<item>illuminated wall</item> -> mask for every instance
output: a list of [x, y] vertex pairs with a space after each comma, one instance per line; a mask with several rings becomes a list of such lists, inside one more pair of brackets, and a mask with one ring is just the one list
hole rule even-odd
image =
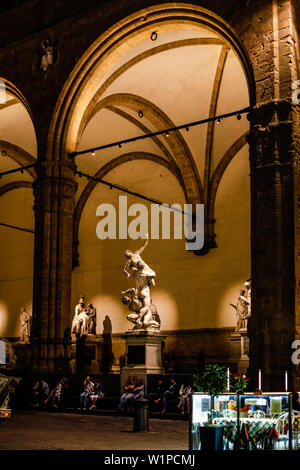
[[[250, 257], [249, 172], [248, 149], [244, 148], [233, 160], [226, 171], [220, 185], [216, 203], [216, 228], [218, 248], [211, 250], [206, 256], [198, 257], [186, 251], [183, 240], [151, 240], [143, 258], [157, 274], [156, 285], [152, 290], [153, 303], [157, 306], [161, 318], [163, 330], [235, 326], [235, 310], [228, 304], [236, 302], [239, 291], [250, 272]], [[99, 240], [96, 235], [96, 225], [99, 219], [96, 215], [96, 207], [103, 202], [109, 202], [118, 207], [119, 192], [100, 185], [91, 194], [82, 216], [79, 233], [79, 242], [80, 266], [74, 270], [72, 295], [73, 307], [82, 293], [88, 302], [92, 302], [97, 309], [97, 333], [103, 333], [102, 323], [106, 315], [110, 317], [114, 333], [123, 331], [132, 326], [126, 319], [127, 310], [120, 300], [120, 291], [134, 285], [132, 279], [127, 280], [123, 270], [125, 259], [123, 253], [125, 249], [138, 249], [141, 244], [141, 240]], [[165, 169], [151, 162], [129, 162], [109, 173], [106, 180], [125, 185], [131, 189], [170, 203], [177, 202], [183, 205], [185, 202], [183, 193], [175, 178]], [[128, 205], [142, 201], [128, 196]]]

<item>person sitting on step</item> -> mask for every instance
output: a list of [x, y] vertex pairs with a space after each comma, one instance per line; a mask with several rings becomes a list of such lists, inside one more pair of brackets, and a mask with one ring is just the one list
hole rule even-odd
[[96, 402], [97, 402], [99, 398], [104, 398], [104, 390], [103, 386], [98, 379], [95, 379], [94, 382], [94, 391], [90, 396], [91, 403], [90, 410], [95, 409], [96, 407]]
[[170, 385], [168, 389], [164, 392], [162, 396], [162, 400], [163, 408], [161, 412], [162, 414], [166, 413], [167, 405], [168, 401], [172, 400], [173, 399], [177, 399], [178, 393], [178, 391], [176, 381], [174, 378], [171, 378], [170, 381]]

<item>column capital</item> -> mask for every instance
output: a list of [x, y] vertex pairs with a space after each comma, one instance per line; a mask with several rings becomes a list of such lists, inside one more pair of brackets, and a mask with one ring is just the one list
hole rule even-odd
[[247, 118], [250, 122], [252, 126], [258, 126], [265, 127], [270, 124], [285, 121], [292, 121], [292, 116], [293, 104], [291, 100], [287, 99], [273, 99], [265, 102], [259, 103], [252, 107], [247, 116]]
[[273, 100], [260, 104], [250, 110], [248, 118], [251, 124], [251, 130], [247, 138], [250, 148], [252, 176], [254, 168], [257, 169], [269, 167], [277, 167], [281, 165], [292, 165], [298, 157], [295, 148], [293, 138], [296, 124], [293, 112], [293, 105], [291, 101], [287, 100]]

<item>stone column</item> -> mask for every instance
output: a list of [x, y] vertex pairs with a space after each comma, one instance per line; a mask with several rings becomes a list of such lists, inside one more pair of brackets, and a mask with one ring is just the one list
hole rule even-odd
[[251, 184], [251, 246], [252, 284], [252, 316], [249, 322], [250, 352], [250, 371], [253, 387], [257, 387], [258, 368], [262, 369], [263, 389], [273, 391], [284, 389], [284, 371], [288, 369], [290, 379], [289, 388], [297, 388], [300, 372], [291, 362], [292, 351], [290, 343], [300, 335], [299, 320], [299, 255], [297, 259], [300, 239], [299, 214], [299, 123], [296, 106], [292, 104], [293, 84], [299, 78], [297, 70], [297, 55], [298, 39], [295, 24], [295, 12], [292, 0], [271, 0], [253, 4], [252, 29], [248, 29], [243, 35], [243, 41], [247, 46], [254, 73], [256, 93], [252, 100], [257, 103], [249, 117], [251, 124], [249, 140], [250, 150]]
[[251, 131], [249, 140], [250, 148], [252, 225], [251, 232], [252, 284], [252, 316], [249, 321], [250, 351], [250, 374], [253, 380], [253, 387], [257, 387], [257, 377], [258, 369], [262, 369], [263, 379], [262, 384], [265, 391], [284, 391], [284, 374], [285, 370], [295, 373], [291, 359], [292, 351], [291, 346], [296, 334], [296, 321], [297, 315], [295, 301], [296, 288], [295, 281], [295, 220], [296, 215], [295, 198], [295, 180], [298, 157], [294, 144], [294, 138], [296, 130], [296, 123], [293, 118], [293, 104], [287, 100], [272, 100], [267, 103], [259, 105], [250, 113]]
[[43, 372], [54, 372], [62, 371], [68, 362], [70, 350], [70, 335], [69, 329], [71, 320], [70, 315], [72, 259], [72, 243], [74, 200], [77, 184], [74, 180], [74, 163], [68, 162], [41, 162], [37, 167], [37, 178], [34, 184], [35, 206], [35, 244], [34, 267], [33, 319], [32, 335], [31, 339], [34, 365], [34, 369]]

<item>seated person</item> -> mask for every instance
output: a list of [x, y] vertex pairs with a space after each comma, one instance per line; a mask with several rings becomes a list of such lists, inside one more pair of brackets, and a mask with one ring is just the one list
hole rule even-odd
[[98, 379], [95, 379], [94, 382], [94, 391], [90, 396], [91, 403], [90, 410], [96, 408], [96, 403], [99, 398], [104, 398], [104, 390], [103, 386]]
[[117, 411], [123, 412], [127, 410], [128, 403], [133, 397], [133, 390], [135, 387], [135, 381], [133, 377], [128, 377], [128, 381], [124, 387], [123, 388], [124, 392], [120, 398], [120, 402], [117, 408]]
[[141, 398], [144, 398], [144, 383], [143, 379], [137, 379], [135, 387], [132, 390], [132, 396], [130, 400], [128, 401], [128, 405], [130, 408], [134, 406], [135, 401]]
[[192, 389], [190, 385], [188, 385], [182, 384], [179, 390], [178, 396], [179, 400], [177, 407], [181, 409], [181, 414], [184, 415], [186, 410], [189, 411], [189, 399], [192, 392]]
[[48, 403], [50, 399], [50, 402], [52, 407], [56, 408], [60, 406], [62, 406], [65, 390], [69, 385], [68, 386], [68, 381], [66, 377], [61, 377], [61, 378], [58, 383], [55, 387], [51, 392], [48, 398], [46, 399], [44, 403]]
[[153, 390], [153, 391], [148, 394], [148, 398], [150, 401], [151, 402], [157, 403], [161, 400], [164, 390], [163, 383], [161, 379], [160, 378], [157, 382], [156, 386]]
[[132, 391], [133, 396], [132, 399], [132, 404], [134, 404], [134, 402], [140, 398], [144, 398], [145, 392], [145, 387], [143, 379], [137, 379], [136, 384], [133, 390]]
[[90, 395], [94, 392], [94, 385], [92, 381], [91, 380], [90, 376], [87, 376], [83, 384], [84, 388], [84, 390], [80, 395], [80, 409], [85, 409], [88, 407], [88, 403]]
[[163, 408], [161, 413], [163, 414], [166, 412], [167, 406], [167, 402], [173, 399], [177, 399], [178, 393], [177, 386], [176, 382], [174, 378], [171, 378], [169, 388], [164, 392], [162, 396], [162, 400]]
[[42, 379], [38, 379], [36, 383], [34, 384], [33, 389], [33, 407], [38, 407], [42, 405], [47, 397], [49, 396], [49, 385], [43, 380]]

